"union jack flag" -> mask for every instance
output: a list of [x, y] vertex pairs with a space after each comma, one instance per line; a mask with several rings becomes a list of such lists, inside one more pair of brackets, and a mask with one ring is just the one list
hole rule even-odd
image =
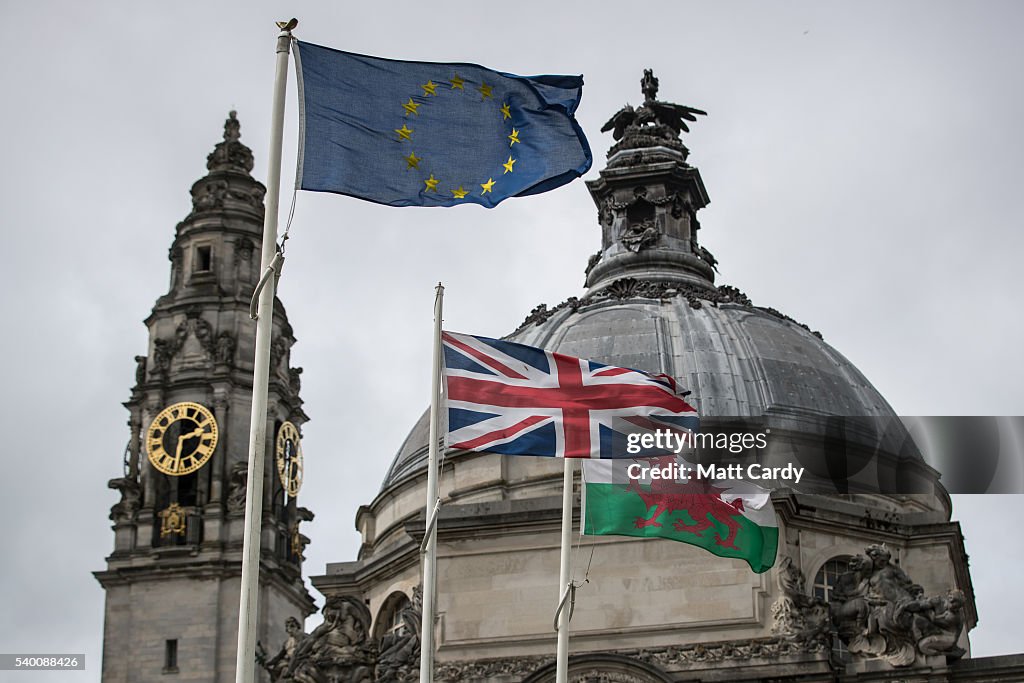
[[559, 354], [512, 342], [448, 332], [442, 334], [448, 415], [447, 444], [449, 448], [504, 454], [578, 458], [637, 457], [626, 452], [626, 435], [656, 430], [696, 431], [699, 422], [695, 409], [683, 399], [686, 394], [671, 376], [655, 375]]

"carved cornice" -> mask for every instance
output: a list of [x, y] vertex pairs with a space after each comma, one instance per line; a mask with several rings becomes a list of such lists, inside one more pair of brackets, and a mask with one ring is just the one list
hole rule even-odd
[[733, 286], [704, 287], [686, 283], [646, 280], [631, 278], [620, 278], [608, 286], [581, 298], [571, 297], [551, 308], [544, 304], [539, 304], [514, 331], [513, 335], [530, 325], [541, 325], [557, 312], [566, 308], [575, 313], [601, 303], [631, 299], [648, 299], [666, 303], [676, 298], [685, 298], [691, 308], [700, 310], [706, 303], [716, 307], [722, 304], [732, 304], [763, 312], [782, 320], [795, 324], [821, 339], [822, 335], [774, 308], [754, 306], [748, 296]]
[[[827, 653], [827, 646], [821, 643], [799, 644], [779, 638], [764, 638], [688, 645], [674, 645], [652, 648], [617, 650], [605, 653], [665, 670], [696, 665], [712, 665], [716, 663], [730, 661], [740, 662], [756, 659], [796, 655]], [[463, 660], [438, 664], [436, 679], [442, 681], [485, 680], [503, 676], [524, 678], [551, 664], [554, 658], [545, 655], [519, 656], [469, 661]], [[585, 659], [587, 655], [578, 655], [575, 659]], [[629, 680], [613, 678], [609, 680]]]

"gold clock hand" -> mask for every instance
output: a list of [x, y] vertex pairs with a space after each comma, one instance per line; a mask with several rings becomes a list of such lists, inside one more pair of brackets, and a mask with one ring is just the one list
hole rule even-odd
[[183, 447], [183, 436], [179, 436], [176, 448], [175, 459], [173, 469], [176, 473], [180, 464], [182, 445]]

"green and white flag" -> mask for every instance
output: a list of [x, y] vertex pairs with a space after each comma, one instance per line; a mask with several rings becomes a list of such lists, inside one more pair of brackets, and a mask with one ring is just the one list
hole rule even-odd
[[707, 479], [698, 476], [699, 469], [674, 455], [647, 459], [599, 459], [583, 461], [583, 516], [582, 533], [588, 535], [620, 535], [663, 538], [699, 546], [718, 556], [744, 559], [757, 574], [766, 571], [774, 564], [778, 545], [778, 526], [768, 490], [744, 480]]

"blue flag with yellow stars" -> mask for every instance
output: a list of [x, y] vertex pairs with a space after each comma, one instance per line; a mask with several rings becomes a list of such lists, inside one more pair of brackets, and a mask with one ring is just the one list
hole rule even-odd
[[399, 61], [348, 53], [298, 41], [296, 52], [300, 108], [299, 189], [334, 192], [393, 206], [451, 206], [470, 203], [493, 207], [507, 197], [531, 195], [554, 189], [582, 175], [591, 167], [592, 157], [588, 142], [573, 115], [582, 97], [582, 76], [515, 76], [472, 64]]

